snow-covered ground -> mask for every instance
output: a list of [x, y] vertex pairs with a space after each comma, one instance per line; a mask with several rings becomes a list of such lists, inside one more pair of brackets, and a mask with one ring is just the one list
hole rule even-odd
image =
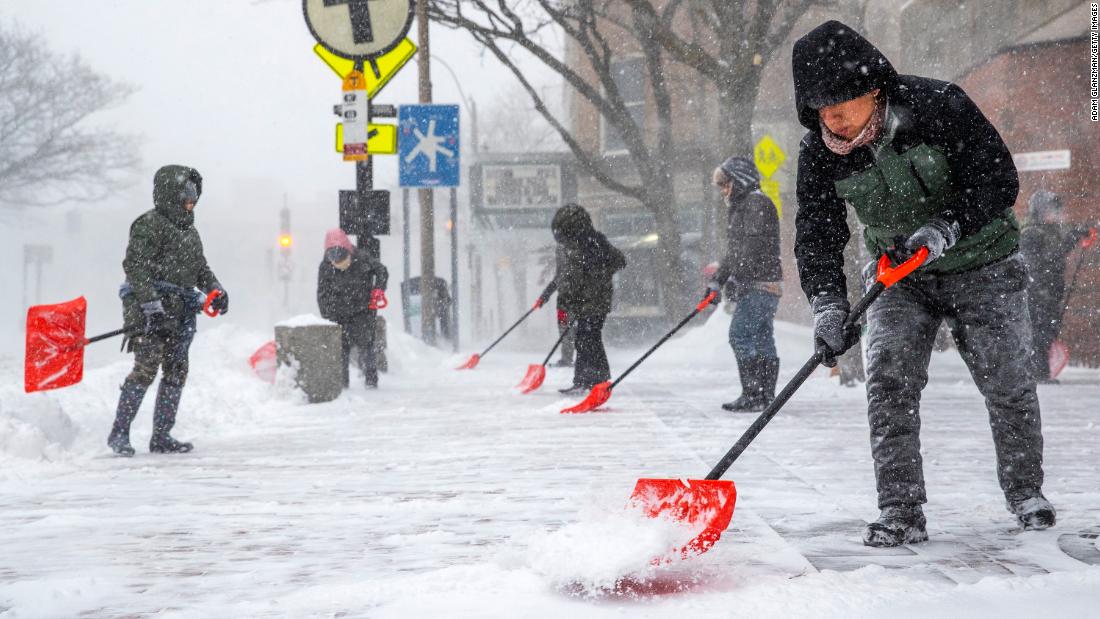
[[[669, 343], [621, 385], [604, 411], [564, 416], [556, 389], [570, 379], [565, 370], [552, 370], [542, 391], [523, 397], [510, 389], [544, 353], [493, 352], [473, 371], [453, 371], [462, 358], [430, 350], [391, 330], [390, 370], [375, 393], [357, 386], [332, 403], [311, 406], [284, 382], [271, 386], [252, 377], [245, 361], [266, 335], [204, 323], [192, 353], [192, 370], [175, 435], [196, 442], [196, 452], [180, 456], [148, 455], [151, 396], [134, 426], [135, 459], [110, 458], [104, 443], [129, 357], [88, 371], [83, 384], [59, 391], [25, 396], [17, 358], [0, 361], [0, 614], [4, 617], [718, 617], [1099, 617], [1100, 449], [1099, 372], [1070, 368], [1061, 386], [1041, 386], [1046, 443], [1047, 496], [1059, 507], [1059, 525], [1048, 532], [1020, 532], [1002, 504], [984, 405], [955, 352], [936, 355], [923, 409], [930, 543], [906, 548], [874, 551], [858, 543], [862, 525], [877, 515], [862, 388], [845, 389], [819, 371], [727, 474], [740, 492], [732, 526], [710, 553], [669, 567], [650, 568], [649, 559], [671, 533], [660, 523], [641, 521], [621, 509], [638, 477], [702, 477], [755, 417], [721, 412], [717, 404], [736, 394], [734, 368], [725, 335], [728, 316], [717, 313], [705, 326]], [[808, 353], [808, 332], [781, 324], [782, 380], [792, 374]], [[639, 351], [613, 351], [613, 371], [624, 369]]]

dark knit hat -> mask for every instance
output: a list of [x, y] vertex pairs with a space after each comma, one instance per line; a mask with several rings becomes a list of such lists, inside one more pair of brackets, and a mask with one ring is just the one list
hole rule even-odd
[[1046, 190], [1038, 190], [1028, 199], [1028, 216], [1033, 220], [1040, 220], [1045, 217], [1059, 213], [1062, 210], [1063, 206], [1060, 196], [1053, 192]]
[[576, 240], [594, 230], [590, 214], [581, 206], [571, 202], [559, 208], [552, 220], [551, 226], [554, 237], [559, 243], [565, 240]]
[[760, 179], [759, 173], [753, 161], [744, 157], [733, 156], [726, 159], [719, 167], [726, 177], [742, 191], [754, 189], [759, 187]]

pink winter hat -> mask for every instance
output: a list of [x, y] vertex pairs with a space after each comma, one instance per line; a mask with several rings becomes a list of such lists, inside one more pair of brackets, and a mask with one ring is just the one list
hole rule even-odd
[[340, 247], [345, 249], [349, 252], [354, 252], [354, 246], [350, 241], [346, 234], [342, 229], [337, 228], [326, 231], [324, 246], [326, 250], [336, 247]]

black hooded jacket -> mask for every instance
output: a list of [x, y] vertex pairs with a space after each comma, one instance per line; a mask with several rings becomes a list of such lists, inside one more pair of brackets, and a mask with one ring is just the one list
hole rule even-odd
[[353, 252], [351, 265], [345, 270], [337, 269], [328, 259], [323, 259], [319, 266], [318, 277], [317, 300], [322, 317], [340, 324], [345, 324], [368, 312], [372, 291], [376, 289], [386, 290], [388, 282], [388, 272], [385, 266], [366, 251], [357, 249]]
[[871, 168], [876, 162], [870, 148], [859, 147], [845, 157], [831, 152], [822, 139], [818, 108], [859, 97], [877, 88], [886, 96], [891, 114], [898, 119], [892, 142], [885, 146], [901, 153], [922, 143], [943, 152], [949, 171], [949, 185], [954, 197], [937, 216], [959, 225], [962, 240], [1010, 212], [1018, 193], [1018, 177], [1010, 152], [993, 126], [958, 85], [927, 78], [898, 74], [880, 51], [851, 28], [837, 21], [825, 22], [794, 43], [792, 63], [796, 105], [800, 122], [809, 130], [800, 145], [797, 185], [796, 252], [802, 288], [809, 299], [821, 294], [846, 297], [843, 250], [850, 237], [845, 202], [838, 196], [835, 183]]
[[595, 230], [587, 212], [580, 205], [567, 205], [559, 209], [552, 220], [552, 232], [562, 251], [555, 278], [544, 291], [545, 296], [557, 290], [559, 295], [558, 304], [572, 319], [607, 315], [610, 311], [613, 298], [613, 274], [626, 266], [625, 256], [607, 240], [605, 235]]
[[721, 260], [713, 280], [721, 286], [731, 277], [738, 285], [738, 290], [743, 290], [753, 282], [776, 282], [782, 279], [780, 252], [780, 240], [778, 216], [774, 203], [756, 187], [730, 199], [727, 226], [727, 252]]

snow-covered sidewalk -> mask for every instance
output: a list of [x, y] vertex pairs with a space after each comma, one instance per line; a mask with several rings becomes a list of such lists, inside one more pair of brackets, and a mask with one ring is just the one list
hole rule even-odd
[[[1046, 446], [1047, 495], [1059, 509], [1059, 525], [1051, 531], [1020, 533], [1002, 503], [984, 405], [955, 352], [936, 356], [922, 407], [930, 543], [893, 550], [868, 550], [858, 543], [862, 524], [877, 515], [862, 388], [843, 389], [821, 372], [808, 382], [725, 477], [738, 483], [739, 498], [731, 527], [711, 553], [655, 572], [648, 567], [645, 531], [622, 517], [622, 508], [637, 477], [702, 477], [755, 417], [726, 414], [717, 405], [736, 393], [735, 369], [724, 337], [728, 318], [722, 314], [661, 350], [618, 388], [605, 410], [587, 415], [561, 415], [557, 389], [569, 375], [554, 369], [540, 392], [523, 397], [510, 389], [542, 355], [495, 352], [471, 372], [453, 371], [460, 358], [431, 351], [391, 333], [391, 370], [376, 393], [357, 387], [329, 404], [309, 405], [285, 386], [269, 386], [252, 377], [243, 361], [264, 337], [225, 326], [199, 334], [176, 435], [196, 442], [196, 452], [182, 456], [151, 456], [145, 448], [151, 420], [148, 401], [134, 427], [135, 459], [110, 458], [104, 444], [126, 361], [90, 371], [83, 384], [59, 392], [23, 396], [17, 367], [5, 365], [0, 400], [0, 617], [666, 617], [699, 616], [928, 617], [1090, 616], [1100, 587], [1100, 526], [1098, 372], [1069, 369], [1061, 386], [1041, 386]], [[809, 335], [799, 327], [781, 327], [782, 382], [805, 360]], [[612, 355], [613, 372], [625, 367], [637, 353], [619, 350]], [[617, 589], [608, 585], [635, 570]]]

